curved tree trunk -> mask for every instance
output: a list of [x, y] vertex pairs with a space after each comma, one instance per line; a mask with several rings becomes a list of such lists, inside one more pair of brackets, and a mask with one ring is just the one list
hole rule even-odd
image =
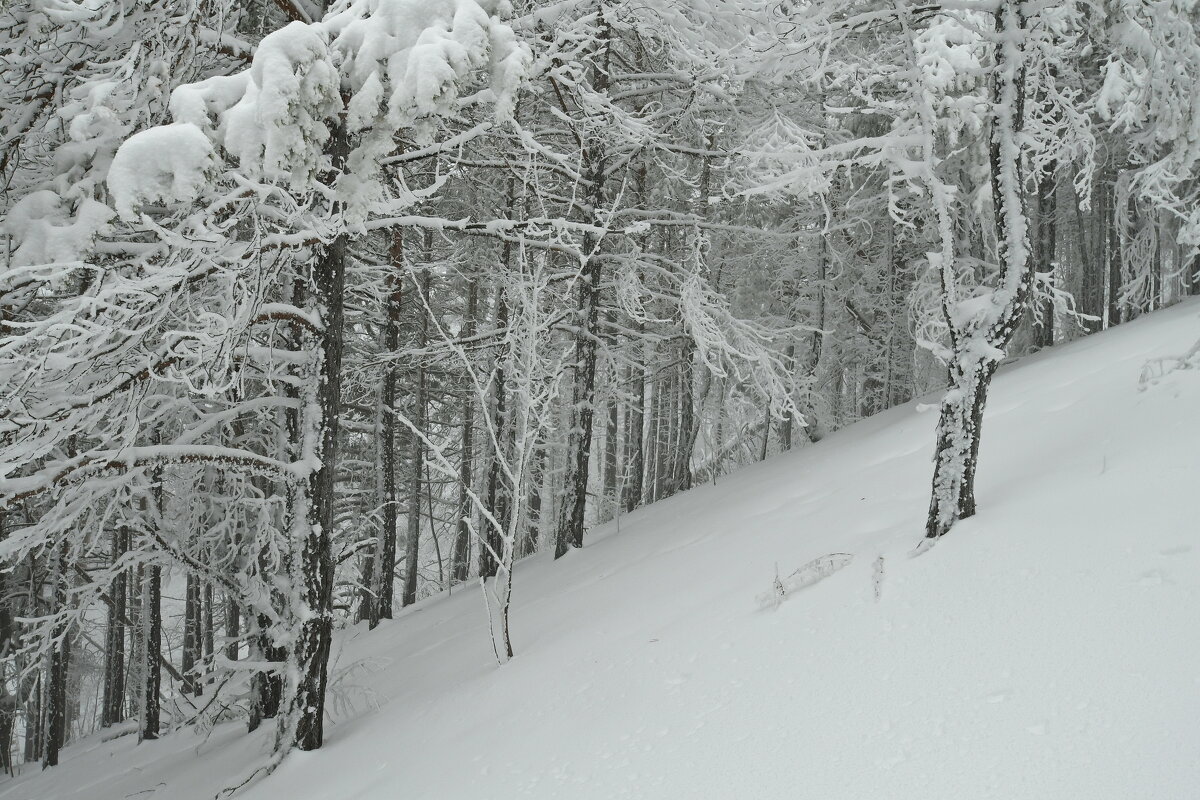
[[947, 533], [957, 520], [971, 517], [976, 511], [975, 486], [982, 420], [990, 382], [1024, 314], [1031, 291], [1033, 262], [1028, 249], [1020, 142], [1024, 119], [1024, 89], [1025, 69], [1021, 34], [1025, 29], [1024, 0], [1005, 0], [995, 12], [995, 30], [999, 39], [991, 101], [994, 117], [991, 128], [990, 164], [996, 240], [998, 244], [1000, 267], [994, 301], [998, 305], [994, 320], [961, 330], [951, 323], [953, 358], [950, 369], [950, 385], [941, 405], [930, 508], [926, 524], [926, 537], [935, 539]]

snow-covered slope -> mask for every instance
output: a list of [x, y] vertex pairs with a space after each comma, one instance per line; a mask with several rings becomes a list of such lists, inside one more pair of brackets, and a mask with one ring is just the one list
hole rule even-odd
[[[556, 564], [540, 555], [517, 568], [513, 622], [517, 658], [503, 669], [495, 666], [478, 588], [430, 599], [373, 633], [351, 631], [339, 659], [334, 721], [324, 751], [291, 756], [275, 775], [245, 792], [246, 800], [671, 799], [967, 800], [1043, 798], [1193, 800], [1200, 796], [1200, 541], [1195, 503], [1200, 466], [1200, 372], [1178, 372], [1140, 393], [1137, 378], [1147, 358], [1184, 352], [1200, 334], [1200, 304], [1188, 303], [1008, 368], [998, 377], [987, 413], [978, 493], [982, 512], [923, 555], [910, 557], [922, 531], [936, 411], [905, 406], [830, 437], [819, 445], [760, 464], [594, 531], [585, 549]], [[76, 743], [53, 774], [26, 773], [0, 787], [1, 800], [188, 800], [211, 797], [262, 758], [269, 740], [230, 724], [204, 740], [190, 733], [139, 746], [130, 738]], [[775, 577], [831, 551], [854, 554], [852, 564], [768, 610], [755, 603]]]

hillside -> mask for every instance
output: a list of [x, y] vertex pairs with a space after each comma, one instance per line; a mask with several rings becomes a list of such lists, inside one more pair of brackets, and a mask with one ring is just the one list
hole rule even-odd
[[[318, 753], [292, 755], [276, 774], [240, 795], [248, 800], [686, 799], [953, 800], [1196, 798], [1200, 779], [1200, 555], [1194, 498], [1200, 466], [1200, 373], [1181, 371], [1140, 392], [1138, 377], [1147, 358], [1182, 353], [1200, 336], [1200, 305], [1193, 301], [1009, 367], [998, 376], [987, 412], [978, 492], [982, 512], [915, 559], [926, 504], [936, 411], [909, 404], [826, 438], [822, 443], [754, 466], [592, 531], [586, 547], [555, 564], [545, 554], [519, 564], [512, 617], [516, 659], [500, 670], [494, 664], [479, 590], [471, 587], [426, 600], [372, 634], [359, 627], [342, 638], [327, 746]], [[269, 746], [268, 731], [246, 738], [240, 724], [220, 727], [206, 740], [187, 732], [138, 747], [132, 737], [72, 744], [52, 774], [28, 766], [17, 779], [0, 783], [0, 800], [191, 800], [211, 797], [262, 758]], [[852, 564], [766, 611], [755, 600], [775, 578], [832, 551], [854, 555]]]

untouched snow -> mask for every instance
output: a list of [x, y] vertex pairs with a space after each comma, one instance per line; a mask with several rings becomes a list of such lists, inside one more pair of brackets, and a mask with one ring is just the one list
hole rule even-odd
[[[821, 444], [754, 466], [597, 530], [584, 549], [555, 564], [545, 554], [523, 562], [516, 571], [513, 618], [516, 659], [497, 669], [477, 586], [425, 601], [373, 633], [351, 630], [336, 670], [362, 660], [339, 681], [325, 750], [291, 756], [275, 775], [242, 794], [246, 800], [686, 799], [953, 800], [1195, 798], [1200, 795], [1200, 556], [1195, 505], [1200, 462], [1200, 372], [1178, 372], [1140, 393], [1137, 380], [1146, 358], [1183, 353], [1200, 335], [1200, 305], [1194, 301], [1002, 370], [987, 410], [978, 492], [981, 514], [914, 559], [926, 507], [936, 411], [904, 406], [827, 438]], [[263, 757], [270, 733], [245, 737], [240, 724], [219, 727], [207, 741], [189, 732], [137, 747], [131, 736], [104, 743], [95, 737], [65, 749], [63, 766], [43, 775], [34, 764], [0, 787], [1, 800], [210, 799]], [[852, 563], [764, 610], [757, 601], [775, 580], [830, 552], [853, 554]]]

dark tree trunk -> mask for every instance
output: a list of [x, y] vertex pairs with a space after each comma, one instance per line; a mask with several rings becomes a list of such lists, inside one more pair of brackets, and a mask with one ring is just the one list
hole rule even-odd
[[141, 620], [141, 643], [140, 650], [142, 654], [139, 741], [157, 739], [160, 733], [161, 645], [161, 567], [151, 566], [143, 570], [142, 596], [139, 605]]
[[694, 348], [692, 340], [687, 338], [682, 348], [679, 381], [679, 418], [678, 427], [679, 435], [674, 472], [675, 490], [684, 491], [691, 489], [693, 481], [691, 465], [691, 457], [699, 431], [699, 426], [694, 407]]
[[[695, 374], [695, 343], [690, 332], [686, 331], [681, 318], [680, 326], [685, 332], [680, 354], [679, 397], [679, 439], [674, 470], [675, 491], [685, 491], [691, 489], [693, 482], [691, 460], [696, 440], [699, 434], [699, 422], [694, 408]], [[696, 201], [691, 210], [698, 218], [707, 219], [710, 213], [711, 175], [711, 157], [703, 156], [699, 184]], [[694, 233], [696, 241], [697, 260], [693, 267], [694, 272], [705, 271], [707, 259], [707, 245], [698, 228]], [[716, 148], [715, 133], [704, 137], [702, 143], [710, 152]]]
[[[110, 590], [111, 601], [107, 608], [104, 681], [101, 714], [101, 725], [107, 727], [124, 720], [125, 678], [125, 624], [128, 575], [123, 569], [114, 577]], [[117, 528], [111, 535], [111, 564], [117, 564], [128, 549], [128, 529], [122, 526]]]
[[935, 469], [934, 486], [926, 529], [927, 538], [936, 538], [948, 531], [955, 521], [973, 516], [976, 510], [974, 483], [977, 466], [983, 414], [990, 382], [996, 368], [996, 363], [989, 361], [979, 365], [967, 375], [951, 375], [951, 386], [958, 390], [958, 394], [942, 404], [938, 428], [938, 439], [935, 452]]
[[[0, 739], [0, 757], [4, 769], [8, 774], [13, 775], [13, 764], [12, 757], [14, 724], [20, 707], [19, 697], [20, 683], [17, 684], [18, 695], [9, 694], [7, 673], [0, 671]], [[0, 662], [7, 660], [13, 648], [15, 633], [15, 627], [8, 585], [8, 577], [6, 572], [0, 572]], [[4, 512], [0, 510], [0, 543], [6, 539], [5, 518]]]
[[625, 469], [629, 472], [624, 482], [624, 507], [626, 512], [630, 512], [640, 505], [642, 500], [645, 465], [644, 417], [645, 405], [645, 371], [641, 364], [635, 364], [627, 371], [630, 387], [631, 400], [626, 407], [626, 426]]
[[226, 601], [225, 622], [225, 635], [227, 642], [225, 649], [225, 656], [228, 661], [239, 661], [239, 641], [241, 634], [241, 615], [240, 608], [233, 597], [227, 597]]
[[44, 671], [39, 670], [34, 677], [28, 679], [32, 686], [26, 686], [24, 693], [28, 700], [26, 704], [26, 720], [23, 759], [24, 763], [32, 763], [40, 760], [41, 756], [45, 718], [44, 687]]
[[1098, 179], [1093, 187], [1092, 209], [1090, 213], [1085, 214], [1078, 199], [1075, 200], [1076, 223], [1080, 262], [1081, 280], [1078, 301], [1079, 310], [1084, 314], [1094, 318], [1084, 323], [1086, 329], [1089, 333], [1100, 329], [1104, 313], [1104, 301], [1106, 274], [1103, 265], [1103, 250], [1098, 232], [1101, 226], [1096, 220], [1103, 219], [1103, 192]]
[[[645, 323], [638, 322], [635, 327], [636, 333], [631, 358], [634, 363], [627, 368], [626, 380], [631, 398], [625, 408], [625, 445], [623, 451], [624, 468], [623, 489], [623, 503], [626, 513], [631, 512], [642, 503], [644, 488], [644, 478], [646, 461], [644, 431], [646, 406], [645, 401], [646, 379], [644, 361], [644, 348], [642, 336], [645, 330]], [[645, 161], [639, 161], [634, 174], [637, 202], [644, 206], [648, 197], [648, 171]], [[649, 232], [638, 237], [638, 247], [643, 251], [648, 250], [650, 242]]]
[[[46, 694], [46, 718], [44, 742], [42, 754], [42, 769], [58, 766], [60, 750], [66, 744], [68, 691], [67, 687], [71, 652], [69, 632], [65, 625], [54, 631], [60, 640], [51, 648], [47, 673]], [[61, 600], [65, 600], [65, 588], [61, 592]]]
[[[282, 700], [283, 683], [281, 675], [276, 671], [258, 671], [251, 677], [251, 706], [247, 729], [252, 732], [260, 726], [263, 720], [275, 718], [279, 712]], [[286, 658], [286, 652], [281, 648], [274, 646], [267, 632], [270, 621], [265, 615], [258, 615], [253, 621], [257, 626], [257, 631], [251, 641], [250, 659], [271, 662], [283, 662]]]
[[[399, 507], [396, 456], [397, 435], [395, 414], [399, 376], [396, 368], [390, 365], [384, 372], [380, 398], [380, 440], [378, 444], [381, 471], [382, 511], [382, 539], [376, 555], [371, 560], [372, 573], [369, 585], [369, 593], [363, 599], [367, 606], [366, 616], [372, 629], [382, 619], [391, 619], [393, 615], [394, 593], [394, 577], [396, 561]], [[383, 345], [386, 353], [393, 354], [399, 349], [399, 335], [403, 301], [404, 251], [404, 232], [401, 227], [393, 231], [390, 246], [391, 269], [387, 278], [389, 291], [387, 303]]]
[[[473, 516], [473, 506], [469, 494], [473, 481], [474, 444], [473, 440], [475, 397], [469, 387], [463, 393], [462, 412], [461, 449], [459, 467], [458, 517], [451, 561], [451, 583], [460, 583], [466, 580], [469, 573], [471, 534], [471, 520]], [[466, 284], [464, 317], [461, 335], [464, 340], [474, 336], [478, 297], [478, 284], [473, 278]]]
[[184, 637], [181, 655], [181, 672], [184, 677], [183, 692], [200, 694], [196, 677], [200, 655], [200, 585], [197, 577], [189, 573], [186, 578], [185, 603]]
[[768, 399], [764, 404], [764, 413], [762, 427], [763, 432], [758, 461], [762, 461], [766, 460], [769, 448], [769, 437], [771, 426], [771, 405]]
[[[982, 331], [959, 332], [955, 340], [949, 391], [943, 401], [939, 423], [931, 501], [926, 524], [926, 537], [935, 539], [947, 533], [956, 521], [974, 515], [976, 508], [974, 485], [979, 453], [981, 425], [990, 382], [999, 364], [994, 358], [971, 358], [971, 352], [980, 345], [1002, 353], [1009, 344], [1026, 310], [1032, 286], [1033, 260], [1025, 246], [1014, 251], [1010, 244], [1010, 236], [1025, 213], [1022, 194], [1005, 187], [1005, 168], [1018, 188], [1024, 183], [1020, 163], [1006, 163], [1003, 153], [1019, 145], [1024, 122], [1024, 104], [1019, 100], [1012, 112], [1012, 128], [1008, 131], [996, 121], [992, 126], [990, 150], [992, 193], [996, 200], [995, 237], [998, 244], [1000, 267], [998, 285], [1016, 287], [993, 325]], [[1017, 64], [1008, 63], [1009, 49], [997, 48], [997, 66], [992, 91], [992, 106], [998, 109], [1006, 89], [1000, 82], [1010, 79], [1015, 86], [1008, 87], [1018, 99], [1024, 96], [1025, 68], [1023, 59]], [[996, 31], [1007, 36], [1017, 36], [1025, 31], [1024, 0], [1006, 0], [995, 12]]]
[[10, 694], [6, 685], [0, 687], [0, 766], [8, 776], [14, 775], [13, 751], [13, 734], [18, 710], [20, 705], [16, 697]]
[[[598, 339], [598, 322], [602, 259], [598, 257], [603, 240], [588, 233], [583, 242], [584, 260], [577, 285], [575, 323], [577, 330], [573, 340], [571, 418], [567, 442], [567, 456], [560, 518], [555, 537], [555, 559], [565, 555], [570, 549], [582, 547], [583, 542], [594, 416]], [[607, 161], [601, 141], [583, 142], [583, 170], [590, 184], [588, 200], [593, 213], [603, 207]], [[608, 91], [611, 32], [601, 4], [599, 17], [600, 31], [597, 38], [598, 53], [591, 81], [594, 91], [601, 96]], [[592, 219], [593, 224], [600, 224], [600, 220]]]
[[[1056, 192], [1055, 169], [1052, 164], [1040, 179], [1038, 187], [1037, 204], [1038, 217], [1035, 268], [1051, 275], [1052, 286], [1056, 280], [1054, 264], [1056, 257]], [[1040, 303], [1036, 311], [1037, 323], [1034, 329], [1034, 345], [1039, 349], [1053, 346], [1055, 338], [1054, 302], [1047, 298]]]
[[[788, 407], [785, 411], [782, 423], [780, 427], [780, 440], [781, 448], [785, 451], [791, 450], [793, 444], [794, 416], [792, 409]], [[795, 343], [789, 343], [785, 350], [784, 360], [788, 367], [790, 373], [794, 373], [795, 369]]]
[[[201, 631], [202, 655], [205, 674], [210, 671], [214, 650], [214, 611], [213, 607], [214, 599], [213, 586], [206, 582], [203, 586], [203, 613]], [[206, 677], [206, 681], [211, 679]]]
[[605, 457], [603, 471], [604, 498], [605, 504], [612, 504], [611, 510], [606, 508], [605, 513], [608, 517], [613, 516], [620, 502], [618, 495], [617, 480], [619, 454], [618, 450], [619, 434], [619, 417], [616, 399], [610, 394], [606, 400]]
[[1119, 324], [1122, 320], [1121, 290], [1122, 286], [1122, 259], [1120, 238], [1121, 233], [1117, 226], [1116, 206], [1120, 199], [1116, 190], [1116, 185], [1119, 173], [1114, 170], [1110, 181], [1105, 188], [1108, 200], [1106, 206], [1108, 214], [1105, 224], [1105, 249], [1107, 261], [1107, 289], [1106, 328]]
[[643, 504], [649, 504], [657, 501], [658, 475], [660, 440], [660, 420], [662, 385], [661, 375], [649, 381], [650, 400], [647, 406], [648, 419], [647, 423], [646, 462], [644, 486]]
[[[311, 392], [317, 407], [316, 430], [304, 434], [317, 437], [316, 452], [321, 466], [309, 474], [306, 531], [301, 553], [301, 595], [305, 614], [293, 657], [299, 676], [291, 710], [296, 714], [295, 744], [302, 752], [317, 749], [322, 745], [328, 662], [332, 631], [334, 567], [331, 542], [334, 520], [335, 478], [338, 459], [337, 445], [341, 403], [341, 365], [343, 340], [344, 293], [347, 235], [343, 233], [321, 248], [311, 276], [322, 327], [316, 342], [319, 353], [317, 381]], [[349, 152], [349, 137], [341, 121], [333, 123], [328, 151], [333, 172], [338, 175], [345, 167]]]
[[547, 456], [544, 443], [539, 441], [536, 446], [531, 465], [529, 483], [528, 516], [525, 532], [520, 550], [521, 555], [528, 555], [537, 552], [542, 514], [542, 494], [546, 460]]
[[[807, 374], [815, 379], [822, 366], [821, 362], [824, 349], [824, 341], [828, 320], [828, 312], [826, 298], [826, 288], [829, 258], [827, 237], [822, 236], [819, 247], [817, 293], [817, 329], [812, 332], [809, 346]], [[805, 434], [811, 443], [819, 442], [825, 431], [822, 421], [818, 419], [816, 407], [810, 402], [806, 406], [807, 415]]]
[[[421, 528], [421, 491], [424, 468], [424, 443], [420, 436], [414, 435], [410, 439], [412, 448], [410, 462], [411, 471], [409, 479], [407, 528], [402, 606], [408, 606], [416, 601], [419, 548]], [[422, 269], [417, 277], [418, 285], [414, 294], [414, 312], [417, 316], [417, 332], [416, 347], [423, 350], [427, 344], [429, 323], [425, 305], [430, 301], [430, 274], [428, 269]], [[418, 431], [426, 431], [426, 371], [423, 359], [418, 357], [415, 371], [412, 421]]]
[[676, 433], [678, 423], [677, 388], [677, 377], [671, 370], [663, 371], [660, 381], [661, 392], [659, 401], [655, 404], [659, 423], [659, 443], [656, 449], [655, 482], [655, 494], [656, 500], [664, 499], [674, 493], [673, 476]]
[[[498, 359], [491, 385], [490, 412], [495, 439], [491, 444], [487, 480], [486, 502], [488, 510], [497, 522], [484, 519], [481, 523], [486, 533], [484, 542], [481, 546], [479, 561], [479, 574], [481, 578], [491, 578], [497, 574], [502, 546], [503, 526], [507, 526], [508, 493], [502, 467], [502, 459], [506, 458], [502, 450], [507, 439], [507, 381], [504, 367]], [[503, 292], [498, 290], [496, 298], [495, 325], [496, 330], [504, 330], [508, 325], [508, 304]], [[504, 250], [504, 264], [509, 264], [510, 249], [506, 243]]]

